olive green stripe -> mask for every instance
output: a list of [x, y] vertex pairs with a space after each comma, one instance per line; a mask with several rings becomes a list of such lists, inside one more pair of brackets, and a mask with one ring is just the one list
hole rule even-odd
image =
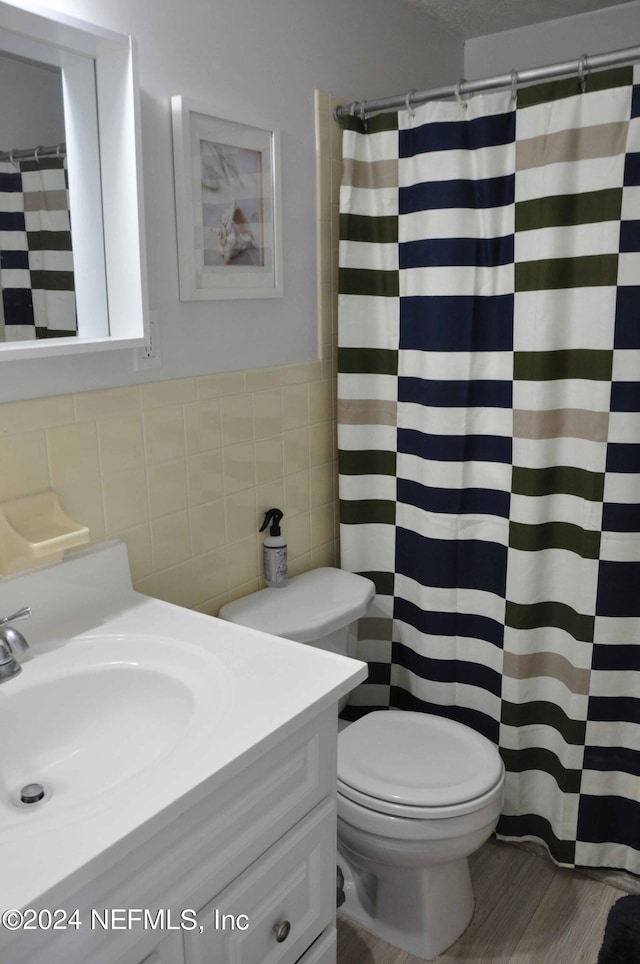
[[396, 453], [391, 451], [367, 450], [339, 450], [338, 458], [339, 473], [343, 475], [383, 475], [395, 477], [396, 473]]
[[340, 121], [344, 129], [363, 133], [372, 134], [387, 131], [393, 131], [398, 130], [398, 116], [397, 112], [387, 112], [367, 117], [366, 128], [362, 120], [356, 115], [348, 115], [341, 117]]
[[347, 241], [378, 243], [398, 243], [398, 216], [390, 216], [373, 217], [362, 215], [340, 214], [340, 239]]
[[622, 200], [622, 187], [578, 194], [562, 195], [534, 199], [515, 203], [515, 232], [534, 230], [558, 226], [573, 226], [581, 224], [609, 221], [616, 221], [620, 219]]
[[566, 793], [579, 793], [582, 775], [582, 771], [564, 767], [558, 758], [552, 751], [539, 747], [525, 748], [514, 750], [502, 747], [501, 752], [503, 761], [508, 772], [522, 773], [526, 771], [535, 770], [546, 772], [554, 778], [560, 790]]
[[399, 272], [344, 267], [339, 269], [339, 294], [354, 295], [363, 295], [385, 297], [399, 297]]
[[393, 596], [394, 592], [395, 576], [394, 572], [378, 571], [362, 571], [360, 574], [374, 582], [376, 589], [376, 593], [382, 595]]
[[43, 289], [49, 291], [74, 291], [74, 271], [41, 270], [30, 270], [31, 289]]
[[604, 474], [592, 472], [570, 466], [553, 466], [541, 468], [529, 468], [514, 466], [512, 472], [512, 492], [517, 495], [534, 496], [542, 496], [560, 493], [572, 495], [583, 498], [590, 501], [599, 502], [603, 501], [604, 485]]
[[[569, 840], [558, 838], [554, 832], [551, 822], [537, 814], [522, 813], [515, 815], [501, 814], [497, 828], [497, 834], [510, 839], [523, 838], [544, 842], [550, 854], [557, 862], [566, 866], [571, 866], [575, 864], [576, 839]], [[573, 833], [569, 828], [568, 833]]]
[[[579, 78], [575, 77], [538, 84], [528, 87], [518, 88], [517, 105], [518, 110], [577, 95], [580, 91], [580, 85]], [[633, 84], [633, 68], [629, 66], [615, 68], [589, 73], [586, 79], [586, 92], [589, 93], [617, 87], [629, 86]]]
[[565, 522], [548, 522], [536, 525], [515, 522], [511, 521], [509, 529], [509, 547], [518, 550], [532, 552], [550, 549], [561, 549], [570, 551], [586, 559], [598, 559], [600, 548], [600, 531], [586, 530], [574, 524]]
[[618, 261], [618, 254], [603, 254], [569, 258], [561, 258], [515, 263], [515, 291], [523, 291], [561, 289], [598, 286], [613, 286], [617, 285]]
[[396, 502], [389, 500], [340, 500], [340, 520], [342, 524], [350, 525], [365, 524], [386, 524], [395, 526], [396, 516]]
[[398, 369], [398, 350], [371, 348], [351, 348], [343, 347], [338, 349], [338, 371], [342, 373], [355, 373], [397, 375]]
[[569, 349], [570, 350], [514, 352], [514, 379], [540, 381], [560, 379], [584, 379], [600, 381], [610, 381], [612, 373], [613, 350]]
[[594, 626], [594, 616], [580, 614], [570, 606], [563, 603], [551, 601], [529, 604], [520, 604], [506, 600], [505, 624], [512, 628], [524, 630], [552, 627], [563, 630], [576, 639], [586, 642], [593, 642]]
[[503, 699], [501, 707], [501, 723], [508, 726], [519, 727], [547, 725], [552, 727], [561, 734], [566, 743], [579, 746], [584, 743], [586, 727], [586, 722], [572, 719], [559, 707], [551, 702], [543, 701], [533, 701], [520, 704], [511, 703]]

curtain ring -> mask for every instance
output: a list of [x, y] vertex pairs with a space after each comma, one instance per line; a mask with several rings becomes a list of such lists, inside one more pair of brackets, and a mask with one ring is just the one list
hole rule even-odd
[[41, 148], [40, 147], [36, 147], [34, 151], [34, 159], [37, 163], [39, 159], [39, 152]]
[[457, 101], [460, 106], [466, 109], [467, 107], [467, 100], [463, 99], [461, 91], [462, 84], [466, 83], [465, 78], [461, 78], [458, 82], [455, 87], [455, 96]]
[[415, 109], [411, 105], [411, 99], [415, 91], [412, 90], [407, 93], [405, 101], [406, 110], [410, 113], [411, 118], [415, 118]]
[[510, 74], [511, 80], [511, 97], [513, 101], [517, 101], [517, 92], [518, 78], [518, 74], [516, 70], [511, 70]]
[[578, 70], [580, 89], [581, 93], [585, 93], [586, 89], [586, 75], [589, 71], [588, 62], [588, 56], [584, 53], [580, 58], [578, 64]]
[[61, 153], [61, 145], [59, 144], [56, 148], [56, 158], [59, 160], [63, 159], [62, 158]]
[[367, 130], [367, 124], [366, 105], [366, 101], [364, 100], [360, 103], [359, 112], [359, 116], [363, 126], [365, 133]]

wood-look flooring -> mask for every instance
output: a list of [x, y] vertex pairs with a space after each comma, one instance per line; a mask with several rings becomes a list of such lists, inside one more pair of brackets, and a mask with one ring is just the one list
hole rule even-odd
[[[476, 905], [473, 919], [464, 934], [444, 953], [435, 959], [436, 964], [596, 964], [609, 909], [625, 892], [606, 883], [585, 877], [574, 871], [556, 867], [549, 859], [507, 843], [490, 840], [470, 860]], [[354, 923], [338, 918], [338, 964], [420, 964], [420, 960], [373, 937]]]

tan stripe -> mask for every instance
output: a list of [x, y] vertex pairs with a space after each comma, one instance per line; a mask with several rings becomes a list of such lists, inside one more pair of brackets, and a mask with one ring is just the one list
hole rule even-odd
[[513, 410], [513, 437], [533, 439], [559, 438], [563, 437], [576, 438], [599, 442], [607, 442], [608, 435], [609, 413], [574, 409], [560, 409], [543, 411]]
[[358, 630], [358, 640], [391, 640], [393, 622], [391, 618], [383, 617], [368, 617], [359, 619]]
[[68, 206], [67, 194], [65, 190], [51, 190], [47, 191], [24, 192], [24, 207], [25, 211], [37, 211], [41, 210], [54, 211], [67, 210]]
[[342, 181], [343, 185], [358, 188], [378, 189], [398, 186], [398, 162], [394, 159], [389, 159], [368, 162], [347, 158], [343, 162], [343, 174]]
[[521, 140], [516, 143], [516, 170], [523, 170], [560, 162], [577, 161], [624, 154], [626, 142], [628, 122], [623, 121], [555, 132]]
[[339, 399], [337, 409], [337, 416], [338, 424], [376, 424], [393, 426], [397, 425], [397, 405], [395, 401], [372, 399]]
[[504, 675], [514, 679], [530, 679], [538, 677], [546, 677], [553, 678], [561, 682], [573, 693], [588, 696], [590, 683], [590, 670], [581, 668], [575, 667], [565, 658], [557, 654], [549, 652], [521, 655], [505, 651], [503, 659], [503, 669]]

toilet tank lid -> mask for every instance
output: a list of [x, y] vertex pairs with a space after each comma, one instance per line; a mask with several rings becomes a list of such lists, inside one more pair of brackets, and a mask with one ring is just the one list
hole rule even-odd
[[300, 642], [312, 642], [347, 625], [364, 614], [375, 593], [375, 587], [372, 581], [357, 574], [331, 567], [321, 567], [291, 578], [285, 587], [264, 589], [227, 604], [221, 608], [219, 616], [226, 620]]

